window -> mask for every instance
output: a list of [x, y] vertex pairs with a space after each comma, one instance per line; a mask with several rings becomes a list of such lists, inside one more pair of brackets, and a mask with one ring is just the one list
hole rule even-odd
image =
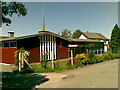
[[0, 42], [0, 47], [5, 48], [10, 48], [17, 47], [17, 42], [15, 41], [11, 41], [7, 42]]
[[9, 47], [9, 42], [4, 42], [4, 47]]
[[3, 42], [0, 42], [0, 48], [3, 47]]
[[17, 47], [17, 43], [15, 42], [10, 42], [10, 47]]

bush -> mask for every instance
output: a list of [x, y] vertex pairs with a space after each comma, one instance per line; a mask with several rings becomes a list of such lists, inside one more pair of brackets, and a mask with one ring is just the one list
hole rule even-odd
[[115, 59], [119, 58], [118, 54], [114, 54], [116, 53], [112, 54], [111, 53], [111, 58], [114, 59]]
[[94, 57], [94, 56], [93, 52], [89, 52], [87, 56], [89, 59], [93, 59]]
[[41, 54], [41, 63], [42, 67], [47, 68], [47, 64], [48, 52], [43, 51]]
[[83, 60], [87, 58], [87, 55], [84, 53], [80, 54], [78, 54], [74, 57], [79, 60]]
[[21, 48], [15, 52], [15, 64], [17, 67], [18, 69], [19, 64], [18, 59], [19, 61], [19, 52], [24, 53], [25, 52], [24, 56], [27, 61], [29, 60], [30, 56], [30, 52], [26, 51], [25, 50], [23, 47]]
[[111, 60], [112, 58], [112, 56], [110, 52], [105, 52], [103, 55], [103, 59], [106, 60]]

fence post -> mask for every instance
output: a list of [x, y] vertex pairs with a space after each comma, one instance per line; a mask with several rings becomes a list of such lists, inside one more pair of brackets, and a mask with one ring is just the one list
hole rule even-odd
[[102, 47], [101, 49], [101, 55], [102, 53]]
[[73, 50], [71, 50], [71, 64], [73, 67]]
[[21, 52], [19, 52], [19, 71], [21, 71]]
[[24, 59], [23, 61], [24, 57], [24, 53], [22, 53], [22, 69], [24, 66]]
[[51, 51], [52, 59], [52, 69], [54, 69], [54, 65], [53, 58], [53, 51]]
[[87, 56], [88, 54], [88, 48], [87, 50]]
[[99, 54], [97, 49], [97, 56]]

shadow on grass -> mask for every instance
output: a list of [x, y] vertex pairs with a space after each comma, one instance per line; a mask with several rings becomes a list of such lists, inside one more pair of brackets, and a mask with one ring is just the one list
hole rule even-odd
[[44, 74], [44, 76], [36, 74], [23, 74], [15, 73], [7, 72], [3, 72], [2, 75], [2, 88], [31, 88], [29, 89], [36, 87], [34, 86], [39, 85], [49, 80], [48, 78], [44, 78], [46, 77]]

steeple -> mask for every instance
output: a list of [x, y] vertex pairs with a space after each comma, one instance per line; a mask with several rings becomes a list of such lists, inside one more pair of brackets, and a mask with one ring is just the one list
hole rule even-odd
[[45, 31], [45, 26], [44, 15], [44, 6], [43, 8], [43, 31]]

